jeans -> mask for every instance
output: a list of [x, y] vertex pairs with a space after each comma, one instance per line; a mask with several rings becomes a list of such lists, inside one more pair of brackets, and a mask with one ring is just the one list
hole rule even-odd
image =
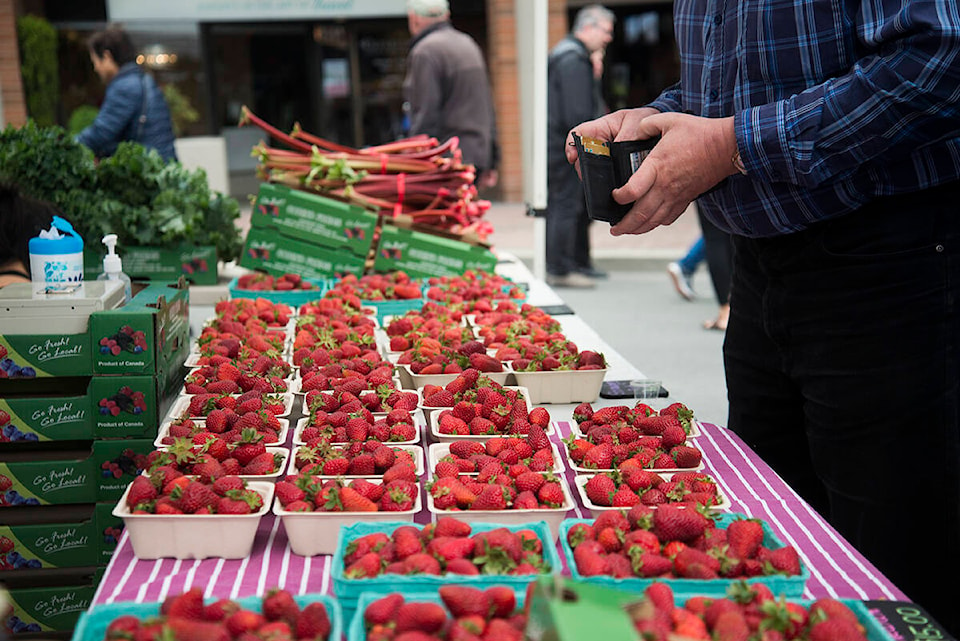
[[700, 236], [696, 242], [689, 248], [685, 256], [681, 258], [678, 262], [679, 267], [684, 275], [689, 276], [693, 274], [705, 258], [705, 245], [703, 236]]
[[958, 382], [960, 378], [960, 214], [960, 182], [913, 194], [879, 199], [857, 211], [788, 236], [765, 239], [736, 238], [731, 315], [723, 346], [730, 409], [729, 424], [787, 482], [890, 579], [956, 635], [960, 626], [953, 588], [942, 587], [960, 573], [960, 424], [958, 420]]

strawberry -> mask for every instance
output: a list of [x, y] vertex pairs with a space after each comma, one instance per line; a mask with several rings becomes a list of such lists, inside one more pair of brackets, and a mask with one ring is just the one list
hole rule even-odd
[[139, 504], [143, 503], [147, 503], [153, 500], [157, 497], [157, 489], [151, 481], [150, 476], [139, 475], [134, 478], [127, 494], [126, 501], [128, 507], [132, 510]]
[[294, 626], [300, 613], [300, 609], [294, 600], [292, 595], [286, 590], [275, 588], [270, 590], [263, 596], [262, 603], [262, 614], [269, 621], [275, 621], [282, 620]]
[[769, 564], [770, 567], [766, 573], [771, 574], [784, 574], [790, 576], [795, 576], [801, 574], [801, 569], [799, 557], [796, 549], [789, 545], [784, 547], [771, 550], [759, 558], [764, 564], [765, 568]]
[[688, 544], [702, 534], [708, 526], [707, 519], [695, 510], [665, 504], [658, 507], [653, 516], [653, 532], [663, 541], [680, 541]]
[[466, 537], [453, 537], [437, 536], [427, 545], [427, 552], [443, 562], [448, 562], [457, 558], [466, 558], [473, 554], [476, 543], [474, 539]]
[[470, 509], [475, 510], [503, 510], [507, 508], [505, 488], [496, 484], [485, 486], [483, 490], [470, 505]]
[[726, 530], [730, 554], [740, 559], [748, 559], [754, 557], [763, 541], [764, 535], [761, 521], [754, 519], [737, 519], [729, 524]]
[[443, 627], [447, 619], [447, 615], [443, 607], [435, 603], [404, 603], [398, 609], [395, 620], [397, 632], [412, 631], [418, 631], [430, 634], [437, 632]]
[[447, 563], [445, 570], [447, 574], [455, 574], [469, 576], [475, 576], [480, 574], [479, 568], [470, 560], [463, 558], [456, 558]]
[[467, 616], [479, 616], [486, 619], [490, 613], [491, 605], [489, 596], [483, 591], [474, 587], [451, 585], [440, 585], [439, 590], [439, 595], [451, 614], [456, 618]]
[[404, 602], [404, 599], [402, 595], [395, 593], [381, 598], [374, 601], [369, 604], [364, 612], [364, 618], [368, 628], [378, 625], [384, 625], [393, 622], [396, 618], [399, 609]]
[[439, 575], [443, 572], [439, 562], [435, 557], [425, 553], [421, 553], [411, 555], [404, 560], [405, 574], [418, 574]]
[[818, 622], [811, 626], [809, 632], [809, 641], [865, 641], [867, 637], [857, 625], [846, 619], [840, 618], [833, 618]]
[[517, 607], [516, 595], [513, 589], [504, 586], [494, 586], [484, 590], [491, 604], [490, 615], [496, 618], [504, 618], [508, 617], [514, 613]]
[[316, 641], [325, 641], [328, 637], [331, 631], [331, 623], [326, 608], [323, 603], [317, 602], [306, 605], [296, 618], [294, 628], [297, 639], [310, 639]]
[[277, 471], [277, 463], [273, 452], [266, 451], [255, 457], [243, 467], [242, 473], [246, 475], [257, 476], [267, 476], [272, 474]]
[[369, 552], [358, 559], [345, 569], [345, 576], [350, 579], [372, 578], [380, 574], [382, 567], [382, 559], [379, 554], [373, 552]]
[[605, 558], [592, 549], [585, 545], [580, 545], [574, 551], [574, 559], [579, 573], [584, 576], [592, 576], [605, 575], [609, 573], [609, 567]]
[[[136, 617], [132, 615], [123, 615], [113, 620], [108, 626], [104, 637], [105, 641], [120, 641], [126, 639], [133, 639], [135, 635], [140, 627], [140, 620]], [[5, 421], [9, 423], [9, 418]]]
[[173, 617], [185, 619], [202, 620], [204, 611], [203, 597], [203, 590], [198, 587], [194, 587], [178, 595], [169, 598], [168, 602], [165, 602], [161, 613], [169, 617]]
[[607, 474], [596, 474], [588, 479], [584, 486], [584, 490], [589, 500], [594, 504], [600, 506], [612, 506], [612, 498], [617, 489], [616, 485], [612, 479]]
[[202, 621], [198, 619], [190, 619], [177, 616], [168, 616], [165, 623], [164, 627], [169, 630], [174, 638], [186, 641], [230, 641], [231, 636], [226, 628], [218, 623]]
[[356, 490], [351, 487], [341, 487], [339, 493], [343, 511], [348, 512], [373, 512], [378, 511], [377, 504], [364, 496]]
[[457, 537], [465, 537], [470, 536], [473, 527], [468, 523], [459, 520], [453, 517], [445, 516], [441, 516], [436, 522], [434, 528], [434, 537], [444, 536]]
[[542, 486], [538, 492], [537, 496], [541, 503], [550, 508], [558, 508], [564, 505], [566, 500], [565, 494], [560, 483], [555, 481], [549, 481]]

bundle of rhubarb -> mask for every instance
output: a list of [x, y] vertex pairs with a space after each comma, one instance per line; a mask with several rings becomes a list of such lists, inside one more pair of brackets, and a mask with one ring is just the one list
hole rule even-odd
[[238, 126], [252, 125], [260, 128], [284, 148], [258, 144], [251, 154], [259, 160], [261, 177], [275, 183], [318, 193], [391, 215], [405, 217], [410, 222], [439, 228], [458, 235], [473, 235], [484, 240], [492, 231], [492, 225], [481, 219], [490, 205], [489, 201], [478, 199], [473, 165], [463, 163], [458, 138], [453, 137], [441, 143], [436, 138], [420, 135], [385, 144], [357, 149], [327, 140], [304, 131], [297, 124], [289, 134], [279, 130], [243, 107]]

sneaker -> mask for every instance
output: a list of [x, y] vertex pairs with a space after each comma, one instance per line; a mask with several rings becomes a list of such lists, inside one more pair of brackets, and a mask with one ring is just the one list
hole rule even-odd
[[548, 274], [546, 278], [547, 284], [552, 287], [567, 288], [578, 288], [583, 289], [596, 287], [596, 284], [594, 280], [583, 274], [576, 272], [572, 272], [562, 275]]
[[673, 284], [678, 294], [686, 300], [690, 301], [696, 298], [696, 293], [693, 289], [691, 283], [692, 274], [684, 273], [678, 262], [671, 262], [668, 266], [667, 270]]

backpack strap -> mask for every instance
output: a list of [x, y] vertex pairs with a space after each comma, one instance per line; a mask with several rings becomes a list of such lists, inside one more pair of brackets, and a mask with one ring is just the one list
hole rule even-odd
[[147, 120], [148, 92], [146, 74], [142, 72], [141, 75], [142, 100], [141, 105], [141, 111], [137, 121], [137, 125], [136, 134], [134, 138], [135, 141], [142, 144], [143, 129]]

